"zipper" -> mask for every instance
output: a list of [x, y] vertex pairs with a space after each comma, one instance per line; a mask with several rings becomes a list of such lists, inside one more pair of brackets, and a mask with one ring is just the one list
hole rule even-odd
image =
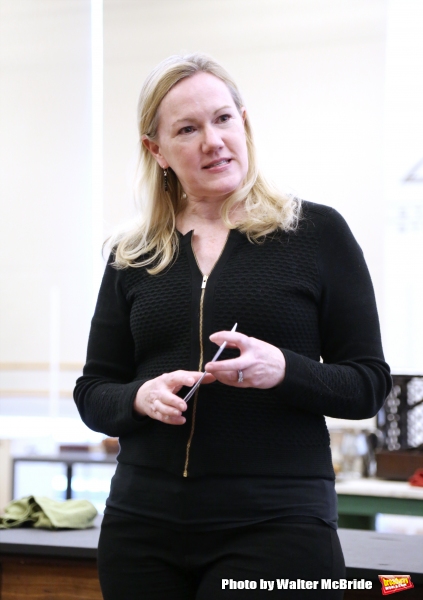
[[[199, 312], [199, 337], [200, 353], [198, 371], [202, 371], [203, 369], [204, 352], [203, 341], [203, 314], [204, 298], [208, 279], [215, 266], [219, 260], [226, 246], [226, 244], [230, 231], [229, 232], [224, 245], [220, 253], [209, 274], [210, 275], [203, 275], [201, 287], [200, 305]], [[194, 395], [192, 418], [191, 429], [186, 448], [186, 455], [183, 474], [183, 477], [188, 477], [188, 470], [190, 450], [195, 428], [195, 421], [198, 398], [200, 388], [199, 386]], [[202, 273], [192, 246], [192, 241], [191, 246], [193, 254], [199, 270]]]
[[[201, 286], [200, 309], [199, 331], [200, 349], [200, 355], [199, 362], [198, 371], [202, 371], [203, 359], [204, 352], [203, 345], [203, 308], [205, 291], [208, 277], [209, 276], [203, 275], [202, 285]], [[190, 449], [195, 427], [195, 420], [198, 397], [200, 387], [199, 386], [194, 395], [193, 410], [192, 417], [192, 421], [190, 435], [187, 443], [186, 450], [186, 455], [183, 476], [186, 477], [188, 476], [188, 468]]]

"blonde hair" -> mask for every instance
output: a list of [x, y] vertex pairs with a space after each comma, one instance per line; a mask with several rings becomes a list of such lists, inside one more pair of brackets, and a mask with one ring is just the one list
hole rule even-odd
[[[138, 116], [140, 147], [140, 177], [137, 184], [136, 198], [140, 211], [140, 216], [132, 228], [116, 235], [111, 240], [115, 259], [113, 265], [120, 268], [149, 266], [149, 274], [156, 274], [164, 270], [176, 256], [180, 245], [176, 227], [176, 216], [185, 206], [185, 194], [172, 168], [168, 169], [168, 188], [165, 192], [163, 181], [163, 171], [155, 159], [143, 144], [142, 139], [156, 140], [158, 125], [158, 111], [163, 98], [178, 82], [199, 72], [209, 73], [223, 81], [229, 89], [237, 110], [241, 113], [243, 102], [238, 88], [228, 73], [214, 60], [206, 55], [197, 53], [183, 56], [171, 56], [159, 64], [148, 76], [141, 91], [138, 106]], [[248, 157], [248, 170], [243, 186], [228, 197], [222, 205], [222, 219], [229, 229], [236, 228], [247, 235], [251, 242], [262, 242], [266, 236], [278, 230], [293, 230], [297, 225], [300, 213], [300, 201], [293, 197], [281, 194], [265, 180], [258, 170], [251, 128], [247, 114], [244, 122]], [[244, 217], [234, 225], [230, 219], [231, 210], [237, 203], [244, 203]]]

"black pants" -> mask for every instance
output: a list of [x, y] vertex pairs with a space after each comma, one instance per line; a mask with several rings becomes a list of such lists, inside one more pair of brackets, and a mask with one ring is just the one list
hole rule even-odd
[[[289, 523], [281, 519], [230, 529], [206, 532], [180, 532], [144, 523], [135, 519], [105, 515], [99, 542], [98, 561], [100, 582], [105, 600], [188, 600], [251, 599], [271, 597], [305, 599], [342, 599], [343, 591], [321, 589], [321, 579], [340, 579], [345, 577], [344, 559], [336, 531], [324, 524]], [[315, 589], [294, 590], [277, 588], [277, 581], [282, 579], [312, 581], [319, 582]], [[261, 580], [274, 582], [274, 590], [260, 589]]]

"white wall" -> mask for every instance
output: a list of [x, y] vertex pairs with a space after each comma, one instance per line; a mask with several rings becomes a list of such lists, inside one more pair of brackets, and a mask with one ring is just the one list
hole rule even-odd
[[[151, 67], [170, 54], [198, 50], [208, 52], [222, 62], [238, 81], [253, 122], [261, 165], [266, 174], [279, 185], [309, 200], [333, 205], [344, 214], [365, 252], [374, 282], [380, 310], [384, 315], [384, 177], [383, 168], [386, 37], [389, 0], [156, 0], [104, 0], [104, 236], [131, 213], [130, 170], [137, 149], [136, 106], [140, 87]], [[86, 0], [1, 0], [0, 5], [1, 164], [0, 187], [3, 215], [0, 236], [2, 247], [0, 316], [1, 320], [0, 363], [49, 363], [49, 298], [52, 285], [60, 288], [60, 361], [67, 363], [83, 363], [92, 307], [91, 186], [91, 126], [90, 3]], [[48, 371], [42, 375], [2, 373], [2, 388], [16, 387], [18, 377], [26, 389], [48, 387]], [[69, 376], [62, 377], [66, 394], [70, 392]]]
[[192, 51], [208, 52], [222, 62], [238, 82], [252, 118], [260, 162], [266, 174], [281, 187], [294, 192], [306, 199], [334, 206], [344, 214], [365, 252], [374, 281], [379, 305], [383, 310], [383, 220], [379, 214], [383, 205], [383, 113], [386, 19], [386, 0], [296, 0], [267, 0], [248, 2], [241, 0], [161, 0], [157, 2], [122, 0], [105, 0], [105, 208], [108, 228], [132, 209], [128, 184], [131, 159], [137, 147], [136, 114], [137, 97], [144, 78], [155, 64], [170, 54]]
[[2, 210], [0, 237], [1, 248], [0, 311], [1, 319], [0, 358], [2, 362], [41, 362], [49, 360], [49, 302], [51, 286], [59, 286], [61, 313], [60, 334], [60, 353], [62, 361], [82, 361], [85, 353], [86, 335], [89, 320], [87, 288], [90, 284], [89, 227], [90, 161], [90, 38], [89, 3], [84, 0], [1, 0], [0, 5], [0, 165], [0, 191]]
[[416, 0], [390, 0], [388, 13], [387, 58], [385, 104], [385, 169], [384, 174], [386, 211], [385, 268], [385, 352], [394, 371], [402, 373], [423, 374], [423, 145], [423, 3]]

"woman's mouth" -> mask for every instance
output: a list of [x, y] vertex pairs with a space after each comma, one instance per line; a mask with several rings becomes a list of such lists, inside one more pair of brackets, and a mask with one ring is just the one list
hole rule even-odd
[[203, 168], [208, 169], [216, 167], [219, 167], [230, 163], [232, 159], [221, 159], [216, 161], [215, 161], [203, 167]]

